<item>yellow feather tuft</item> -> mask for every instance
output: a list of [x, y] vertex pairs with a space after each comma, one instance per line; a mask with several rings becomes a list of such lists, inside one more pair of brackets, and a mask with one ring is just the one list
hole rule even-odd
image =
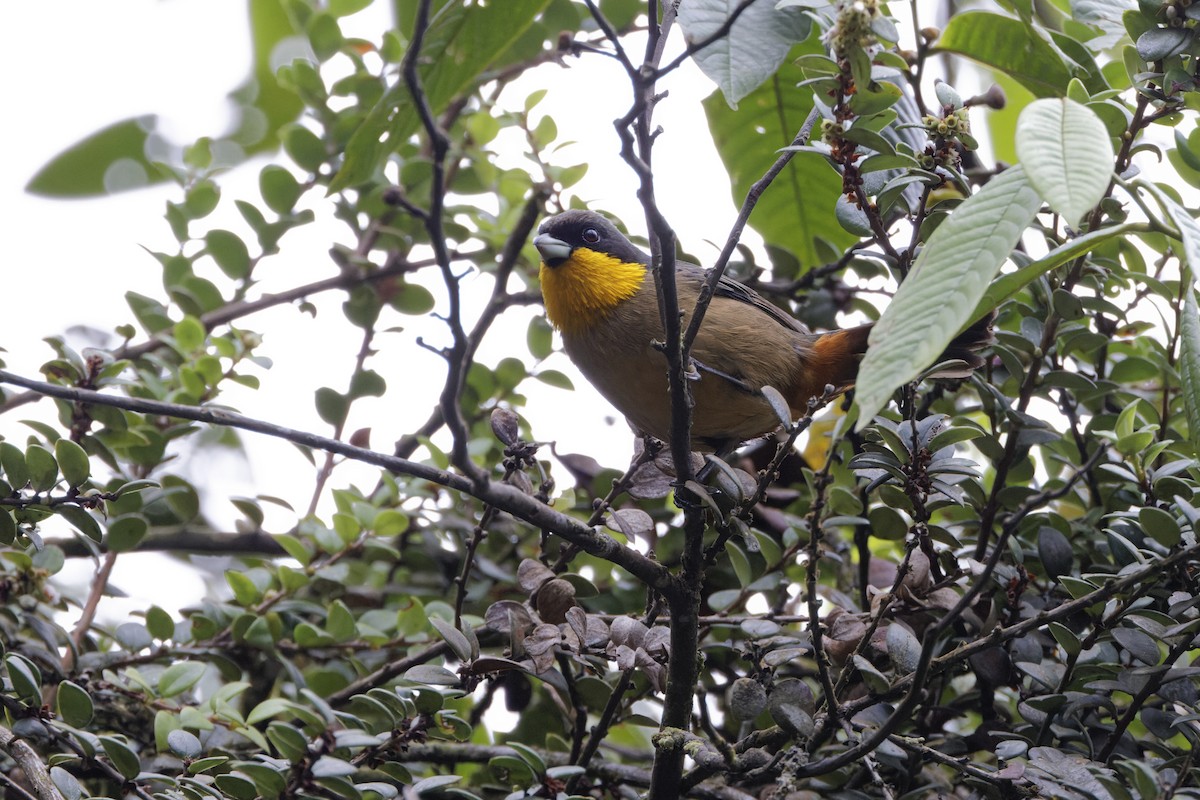
[[555, 267], [541, 266], [540, 277], [547, 315], [553, 325], [564, 333], [579, 333], [594, 324], [620, 303], [634, 295], [646, 279], [647, 267], [639, 263], [622, 262], [618, 258], [585, 248], [576, 248], [569, 260]]

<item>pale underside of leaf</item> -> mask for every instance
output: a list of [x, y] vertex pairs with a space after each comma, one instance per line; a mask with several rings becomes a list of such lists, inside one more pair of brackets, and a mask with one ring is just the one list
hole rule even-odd
[[1178, 230], [1183, 247], [1183, 259], [1190, 270], [1193, 280], [1200, 278], [1200, 224], [1183, 208], [1171, 198], [1155, 186], [1151, 184], [1144, 184], [1156, 198]]
[[1200, 441], [1200, 309], [1197, 305], [1193, 290], [1184, 292], [1184, 307], [1181, 319], [1181, 337], [1180, 376], [1190, 439], [1194, 442]]
[[1194, 294], [1194, 284], [1200, 273], [1200, 225], [1187, 211], [1154, 185], [1147, 183], [1147, 188], [1156, 198], [1178, 230], [1182, 244], [1182, 257], [1190, 279], [1185, 279], [1184, 304], [1180, 326], [1181, 349], [1179, 370], [1190, 438], [1193, 442], [1200, 441], [1200, 314]]
[[[794, 44], [807, 38], [810, 22], [799, 9], [776, 9], [773, 0], [757, 0], [740, 14], [727, 35], [698, 51], [693, 57], [704, 74], [717, 83], [730, 106], [736, 108], [738, 102], [774, 74]], [[741, 0], [690, 0], [679, 7], [678, 20], [689, 44], [703, 41], [716, 32], [741, 4]]]
[[1046, 98], [1032, 103], [1023, 110], [1018, 121], [1015, 140], [1018, 155], [1030, 181], [1049, 205], [1065, 219], [1068, 225], [1076, 228], [1083, 218], [1103, 197], [1110, 181], [1114, 155], [1104, 123], [1090, 109], [1068, 98]]
[[855, 397], [860, 410], [859, 427], [869, 424], [896, 388], [911, 380], [933, 363], [957, 333], [971, 321], [972, 315], [989, 284], [1040, 207], [1041, 201], [1020, 166], [1006, 170], [965, 202], [937, 229], [870, 335], [870, 345], [860, 368]]
[[1071, 0], [1070, 5], [1073, 19], [1091, 24], [1103, 31], [1101, 36], [1089, 41], [1089, 46], [1097, 50], [1102, 50], [1113, 46], [1126, 35], [1123, 19], [1123, 14], [1127, 11], [1137, 9], [1137, 4], [1132, 0]]

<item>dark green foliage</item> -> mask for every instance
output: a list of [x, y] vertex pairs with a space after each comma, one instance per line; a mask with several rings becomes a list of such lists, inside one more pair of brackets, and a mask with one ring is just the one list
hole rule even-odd
[[[725, 462], [646, 442], [628, 469], [541, 444], [543, 421], [526, 412], [527, 394], [572, 386], [552, 360], [556, 339], [541, 317], [509, 325], [502, 358], [477, 359], [497, 319], [536, 301], [536, 254], [527, 242], [544, 213], [584, 203], [569, 189], [589, 171], [634, 170], [658, 243], [683, 209], [654, 209], [653, 149], [656, 94], [678, 64], [644, 52], [645, 2], [394, 0], [395, 27], [366, 42], [343, 34], [343, 19], [372, 4], [366, 0], [250, 2], [254, 79], [237, 97], [242, 121], [228, 140], [194, 142], [174, 164], [148, 160], [143, 125], [118, 122], [63, 153], [36, 176], [30, 190], [67, 197], [127, 188], [107, 168], [131, 157], [149, 180], [178, 184], [164, 219], [178, 245], [156, 253], [162, 284], [131, 287], [112, 347], [80, 350], [52, 336], [40, 383], [0, 374], [53, 399], [54, 422], [17, 422], [21, 394], [0, 405], [0, 783], [10, 797], [129, 797], [197, 800], [586, 797], [857, 798], [1198, 798], [1200, 570], [1200, 318], [1193, 290], [1199, 260], [1196, 3], [1010, 3], [954, 16], [947, 29], [908, 43], [874, 0], [842, 4], [700, 1], [662, 20], [668, 41], [706, 45], [701, 64], [725, 91], [704, 101], [711, 134], [737, 195], [765, 191], [749, 222], [767, 241], [766, 254], [728, 247], [729, 270], [812, 324], [832, 325], [839, 312], [864, 311], [890, 336], [919, 330], [920, 343], [878, 342], [889, 363], [865, 365], [858, 393], [889, 401], [873, 420], [839, 399]], [[334, 291], [362, 346], [347, 364], [316, 355], [322, 387], [299, 399], [272, 385], [257, 312]], [[629, 79], [586, 90], [630, 97], [621, 149], [564, 150], [546, 91], [517, 96], [514, 80], [611, 54]], [[205, 600], [176, 614], [154, 604], [116, 624], [95, 621], [110, 568], [129, 553], [154, 549], [184, 554], [233, 553]], [[226, 499], [180, 468], [178, 458], [261, 434], [289, 439], [313, 462], [315, 481], [284, 500], [249, 487]], [[353, 427], [365, 403], [404, 395], [415, 382], [444, 381], [439, 403], [392, 445]], [[265, 294], [258, 283], [316, 219], [339, 226], [319, 281]], [[967, 379], [914, 381], [957, 332], [994, 308], [995, 341], [986, 366]], [[231, 415], [224, 406], [234, 385], [267, 393], [280, 408], [310, 402], [326, 429], [305, 433]], [[446, 363], [437, 377], [390, 374], [372, 362], [387, 333], [412, 326]], [[983, 65], [983, 77], [1020, 90], [1005, 113], [998, 89], [967, 99], [947, 84], [912, 86], [942, 66], [935, 51]], [[751, 43], [785, 9], [800, 41], [756, 89], [745, 78], [767, 62]], [[252, 197], [226, 197], [214, 152], [269, 153]], [[69, 558], [94, 559], [99, 571], [83, 608], [64, 599], [61, 573]], [[206, 503], [229, 501], [240, 515], [236, 531], [209, 531]], [[313, 57], [271, 68], [274, 45], [303, 35]], [[380, 468], [355, 486], [340, 477], [343, 458]], [[246, 224], [236, 233], [208, 219], [223, 204]], [[995, 153], [1019, 153], [1023, 166], [1000, 174]], [[734, 9], [748, 29], [716, 35]], [[994, 146], [985, 151], [971, 131], [986, 122]]]

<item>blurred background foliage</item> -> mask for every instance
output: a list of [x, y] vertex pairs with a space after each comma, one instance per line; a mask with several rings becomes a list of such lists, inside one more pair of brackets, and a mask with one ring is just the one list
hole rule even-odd
[[[1197, 8], [1187, 0], [958, 4], [693, 0], [662, 10], [638, 0], [392, 0], [393, 25], [369, 39], [343, 36], [342, 23], [372, 0], [248, 0], [254, 54], [230, 133], [185, 144], [164, 141], [150, 115], [107, 125], [45, 165], [27, 187], [39, 195], [80, 198], [165, 182], [179, 187], [164, 216], [178, 246], [157, 253], [162, 285], [130, 288], [109, 346], [81, 348], [53, 336], [38, 383], [5, 373], [0, 448], [0, 788], [8, 798], [158, 798], [629, 797], [946, 797], [1155, 798], [1200, 796], [1197, 630], [1200, 332], [1192, 271], [1200, 268]], [[881, 415], [857, 431], [843, 404], [797, 426], [788, 442], [760, 441], [708, 470], [699, 505], [676, 506], [668, 450], [646, 442], [630, 466], [554, 450], [522, 410], [541, 385], [570, 389], [570, 377], [544, 365], [556, 342], [541, 316], [515, 337], [504, 314], [539, 302], [531, 234], [542, 215], [584, 202], [571, 188], [587, 173], [648, 165], [656, 84], [690, 58], [720, 86], [702, 105], [710, 136], [729, 176], [735, 205], [770, 181], [749, 220], [767, 246], [737, 249], [728, 270], [817, 328], [879, 313], [929, 244], [924, 290], [953, 295], [964, 262], [998, 316], [990, 363], [968, 381], [903, 383]], [[337, 292], [362, 344], [352, 363], [315, 363], [344, 382], [315, 392], [323, 430], [301, 432], [238, 424], [295, 441], [313, 463], [309, 508], [247, 488], [230, 500], [243, 517], [234, 531], [213, 530], [201, 511], [205, 485], [177, 468], [180, 453], [238, 442], [219, 409], [232, 384], [276, 396], [256, 314]], [[630, 150], [589, 148], [587, 161], [568, 161], [542, 90], [515, 96], [513, 82], [586, 59], [617, 58], [630, 80], [580, 91], [629, 97]], [[210, 598], [177, 614], [154, 605], [118, 624], [99, 616], [117, 558], [148, 550], [238, 556]], [[405, 393], [405, 381], [442, 383], [441, 401], [373, 461], [365, 455], [372, 431], [347, 426], [356, 401]], [[322, 280], [267, 293], [259, 285], [299, 229], [331, 222], [341, 227]], [[1007, 245], [994, 233], [1007, 219], [968, 199], [1019, 158], [1037, 195]], [[381, 332], [421, 325], [445, 375], [384, 375], [373, 367]], [[60, 570], [75, 558], [91, 559], [97, 574], [84, 599], [62, 592]], [[959, 251], [930, 238], [962, 210], [980, 234]], [[223, 173], [257, 169], [257, 196], [225, 196]], [[363, 486], [338, 480], [343, 457], [384, 467]], [[19, 409], [49, 394], [58, 421], [15, 423]], [[474, 356], [493, 337], [509, 336], [507, 357], [488, 367]], [[674, 679], [688, 723], [661, 727]], [[689, 535], [701, 537], [703, 572], [681, 570]], [[216, 208], [236, 208], [243, 233], [210, 224]], [[671, 652], [682, 626], [693, 628], [695, 652]], [[681, 596], [698, 602], [698, 616], [679, 615]], [[266, 530], [267, 509], [292, 523]]]

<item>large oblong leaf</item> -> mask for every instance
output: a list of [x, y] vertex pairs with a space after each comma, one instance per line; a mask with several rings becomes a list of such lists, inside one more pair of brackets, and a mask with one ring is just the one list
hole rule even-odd
[[1057, 50], [1030, 25], [1017, 19], [990, 12], [975, 11], [953, 15], [935, 46], [935, 50], [955, 53], [995, 68], [1009, 75], [1039, 97], [1063, 96], [1072, 76], [1071, 71]]
[[30, 193], [53, 197], [69, 197], [99, 195], [144, 186], [163, 178], [146, 156], [147, 143], [154, 134], [159, 119], [151, 114], [114, 123], [88, 136], [57, 155], [33, 176], [26, 187]]
[[1193, 281], [1200, 278], [1200, 225], [1187, 210], [1182, 207], [1163, 191], [1152, 184], [1143, 184], [1156, 198], [1178, 230], [1183, 247], [1183, 258], [1190, 270]]
[[1144, 185], [1153, 194], [1179, 231], [1182, 247], [1182, 258], [1187, 268], [1182, 279], [1185, 285], [1184, 300], [1180, 323], [1181, 352], [1179, 369], [1186, 414], [1189, 426], [1189, 438], [1194, 442], [1200, 441], [1200, 313], [1194, 295], [1194, 285], [1200, 274], [1200, 225], [1189, 213], [1158, 187], [1151, 184]]
[[934, 362], [957, 333], [966, 326], [994, 276], [1042, 204], [1020, 165], [1000, 174], [960, 206], [935, 232], [917, 259], [913, 269], [871, 332], [869, 347], [861, 365], [856, 390], [856, 399], [860, 412], [858, 428], [870, 423], [896, 388], [909, 381]]
[[[789, 58], [769, 80], [743, 99], [736, 111], [730, 108], [716, 91], [702, 102], [715, 145], [730, 178], [734, 204], [740, 206], [750, 189], [776, 161], [777, 149], [789, 146], [812, 108], [812, 93], [794, 88], [805, 76], [793, 61], [802, 54], [824, 52], [819, 36], [814, 35], [791, 51]], [[749, 223], [769, 244], [790, 251], [800, 262], [803, 272], [820, 262], [816, 238], [826, 239], [836, 250], [844, 250], [856, 241], [856, 237], [843, 229], [836, 220], [835, 209], [843, 181], [822, 155], [810, 152], [799, 152], [760, 197]]]
[[1033, 102], [1023, 110], [1018, 120], [1015, 139], [1016, 149], [1029, 181], [1049, 205], [1073, 228], [1077, 228], [1084, 215], [1102, 200], [1111, 179], [1114, 155], [1105, 126], [1096, 114], [1087, 107], [1067, 98], [1045, 98]]
[[[793, 45], [807, 38], [812, 24], [800, 9], [788, 8], [777, 9], [773, 0], [756, 0], [738, 16], [727, 35], [694, 53], [693, 58], [703, 73], [717, 83], [731, 108], [736, 108], [741, 99], [758, 87], [778, 69]], [[678, 20], [689, 45], [701, 42], [717, 32], [741, 4], [741, 0], [690, 0], [679, 7]]]
[[[55, 156], [36, 173], [25, 188], [31, 193], [50, 197], [71, 198], [103, 195], [139, 188], [166, 180], [168, 173], [153, 165], [174, 147], [157, 130], [159, 119], [153, 115], [144, 115], [113, 123], [91, 134]], [[294, 92], [280, 85], [272, 61], [277, 45], [285, 39], [298, 33], [281, 0], [256, 0], [249, 3], [249, 24], [253, 50], [253, 67], [246, 81], [229, 94], [235, 103], [237, 119], [230, 132], [217, 140], [234, 146], [224, 148], [225, 157], [238, 162], [257, 153], [272, 150], [278, 145], [278, 129], [298, 116], [304, 105]]]
[[1189, 437], [1192, 442], [1200, 442], [1200, 309], [1197, 305], [1193, 290], [1189, 288], [1184, 294], [1184, 307], [1182, 311], [1180, 329], [1181, 349], [1179, 370], [1186, 417], [1188, 421]]

